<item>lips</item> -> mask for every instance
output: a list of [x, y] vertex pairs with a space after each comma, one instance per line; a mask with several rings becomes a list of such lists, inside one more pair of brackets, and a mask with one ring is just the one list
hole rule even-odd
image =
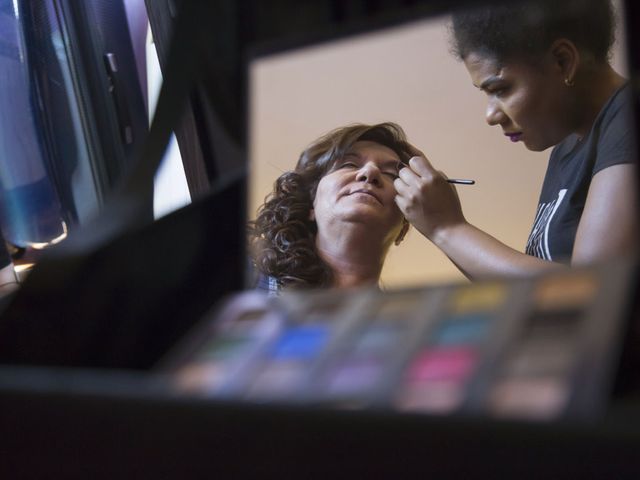
[[516, 142], [520, 141], [522, 136], [522, 132], [515, 132], [509, 133], [505, 132], [505, 136], [507, 136], [512, 142]]
[[370, 196], [374, 198], [381, 204], [383, 204], [381, 200], [373, 191], [365, 189], [360, 189], [353, 191], [348, 195], [360, 194], [364, 194]]

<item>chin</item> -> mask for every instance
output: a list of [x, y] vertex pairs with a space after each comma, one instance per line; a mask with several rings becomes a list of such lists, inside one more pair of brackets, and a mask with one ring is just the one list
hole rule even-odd
[[532, 143], [524, 142], [524, 145], [527, 150], [535, 152], [541, 152], [555, 145], [544, 145]]
[[551, 132], [540, 132], [544, 134], [534, 138], [523, 138], [522, 141], [525, 147], [529, 150], [535, 152], [541, 152], [553, 147], [554, 147], [563, 141], [568, 137], [568, 134], [551, 134]]

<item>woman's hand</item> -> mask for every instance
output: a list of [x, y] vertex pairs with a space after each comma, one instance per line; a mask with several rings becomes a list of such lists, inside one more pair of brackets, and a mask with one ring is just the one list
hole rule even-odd
[[409, 168], [403, 168], [394, 183], [397, 193], [395, 200], [397, 205], [410, 223], [430, 240], [469, 278], [480, 278], [484, 276], [507, 275], [528, 275], [538, 272], [558, 268], [557, 264], [521, 253], [504, 244], [466, 221], [463, 215], [459, 199], [454, 186], [447, 182], [447, 178], [442, 172], [436, 171], [423, 154], [414, 148], [407, 151], [413, 156], [409, 162]]
[[400, 169], [399, 177], [393, 182], [397, 193], [395, 201], [406, 218], [415, 228], [432, 241], [448, 227], [455, 226], [465, 222], [460, 203], [455, 187], [447, 182], [447, 178], [442, 172], [436, 171], [423, 154], [417, 150], [410, 152], [414, 155], [409, 161], [409, 167]]

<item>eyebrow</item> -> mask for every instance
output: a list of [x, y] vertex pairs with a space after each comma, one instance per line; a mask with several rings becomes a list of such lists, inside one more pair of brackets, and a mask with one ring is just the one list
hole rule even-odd
[[498, 75], [492, 75], [483, 81], [477, 88], [481, 89], [479, 90], [484, 90], [492, 84], [497, 83], [504, 80], [503, 78]]
[[396, 171], [399, 171], [404, 165], [401, 160], [397, 160], [393, 159], [395, 160], [389, 160], [385, 161], [381, 164], [381, 168], [384, 169], [389, 167], [393, 167]]
[[[384, 169], [389, 167], [393, 167], [397, 172], [405, 165], [401, 160], [391, 159], [388, 160], [383, 160], [380, 165], [380, 169]], [[363, 157], [356, 151], [347, 151], [343, 156], [349, 155], [353, 155], [360, 159]]]

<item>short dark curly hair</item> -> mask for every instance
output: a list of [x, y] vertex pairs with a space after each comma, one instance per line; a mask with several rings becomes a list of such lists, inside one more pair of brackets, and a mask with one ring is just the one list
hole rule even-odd
[[499, 3], [479, 8], [461, 10], [453, 14], [451, 25], [451, 44], [454, 55], [463, 60], [472, 52], [487, 54], [499, 61], [534, 58], [545, 52], [557, 38], [566, 38], [574, 42], [577, 47], [590, 52], [599, 63], [608, 61], [611, 47], [615, 39], [615, 19], [611, 2], [607, 0], [539, 0], [537, 1]]
[[317, 229], [316, 223], [309, 218], [320, 179], [330, 172], [334, 164], [345, 155], [356, 141], [372, 141], [392, 149], [399, 157], [402, 163], [407, 164], [414, 149], [407, 141], [405, 133], [399, 125], [389, 122], [372, 125], [355, 124], [333, 130], [316, 140], [301, 153], [295, 169], [284, 173], [274, 182], [274, 188], [258, 211], [257, 218], [249, 224], [249, 242], [255, 268], [262, 274], [275, 278], [280, 286], [295, 288], [328, 287], [332, 284], [333, 274], [330, 268], [319, 256], [315, 244]]

